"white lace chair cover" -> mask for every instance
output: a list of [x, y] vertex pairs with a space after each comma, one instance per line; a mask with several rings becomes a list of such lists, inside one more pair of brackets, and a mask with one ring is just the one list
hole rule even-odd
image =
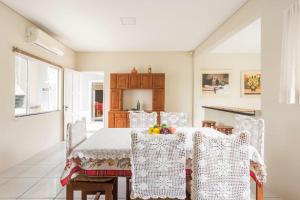
[[139, 128], [141, 127], [142, 117], [142, 113], [140, 112], [129, 112], [129, 120], [130, 128]]
[[255, 147], [260, 154], [263, 159], [264, 159], [264, 120], [262, 119], [254, 119], [256, 118], [240, 115], [236, 115], [235, 124], [234, 133], [239, 133], [245, 131], [249, 132], [250, 134], [250, 144]]
[[85, 140], [87, 136], [86, 125], [86, 119], [84, 118], [81, 120], [79, 120], [74, 123], [68, 123], [67, 126], [66, 146], [66, 154], [67, 156], [71, 153], [72, 149]]
[[249, 141], [249, 133], [242, 133], [238, 135], [234, 135], [228, 136], [224, 134], [204, 134], [200, 132], [196, 132], [193, 137], [194, 145], [193, 161], [192, 170], [193, 170], [192, 177], [192, 200], [250, 200], [250, 178]]
[[186, 127], [188, 124], [187, 115], [186, 113], [178, 112], [160, 112], [160, 116], [161, 124], [167, 124], [168, 126], [179, 127]]
[[155, 112], [150, 113], [144, 112], [130, 112], [129, 115], [130, 128], [147, 128], [156, 124], [157, 124], [157, 113]]
[[166, 135], [151, 135], [143, 133], [137, 133], [133, 132], [131, 136], [132, 140], [132, 157], [131, 161], [132, 179], [132, 187], [131, 198], [139, 198], [143, 199], [156, 198], [171, 198], [186, 199], [186, 159], [185, 138], [185, 134], [181, 133]]

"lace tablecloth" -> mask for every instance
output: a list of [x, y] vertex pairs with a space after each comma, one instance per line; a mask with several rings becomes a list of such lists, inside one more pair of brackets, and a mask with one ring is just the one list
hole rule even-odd
[[[104, 128], [89, 138], [83, 143], [74, 149], [68, 158], [67, 162], [61, 177], [61, 181], [62, 185], [67, 184], [69, 180], [80, 174], [85, 174], [91, 176], [131, 176], [130, 166], [131, 146], [131, 140], [130, 133], [133, 131], [148, 131], [144, 129], [118, 128]], [[264, 163], [259, 154], [254, 147], [250, 146], [249, 153], [250, 153], [251, 175], [255, 180], [261, 183], [266, 181], [266, 172]], [[186, 140], [187, 158], [187, 174], [190, 174], [192, 154], [192, 137], [194, 132], [201, 131], [210, 134], [222, 134], [219, 132], [210, 128], [177, 128], [177, 131], [186, 133], [187, 141]]]

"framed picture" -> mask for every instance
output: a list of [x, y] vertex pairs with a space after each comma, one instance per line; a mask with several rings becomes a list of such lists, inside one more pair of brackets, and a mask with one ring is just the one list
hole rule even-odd
[[247, 96], [260, 95], [261, 93], [261, 72], [259, 71], [243, 71], [241, 74], [241, 87], [242, 91], [241, 91], [243, 96]]
[[201, 94], [204, 95], [215, 96], [222, 95], [226, 95], [230, 94], [230, 70], [211, 70], [207, 71], [202, 71], [201, 74]]

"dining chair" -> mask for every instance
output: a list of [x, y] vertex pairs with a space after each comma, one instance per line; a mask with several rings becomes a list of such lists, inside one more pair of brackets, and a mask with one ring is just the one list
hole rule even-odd
[[184, 127], [188, 126], [187, 113], [179, 112], [160, 112], [160, 123], [163, 124], [167, 124], [168, 126], [179, 127]]
[[74, 123], [68, 123], [67, 126], [66, 145], [66, 157], [68, 157], [74, 148], [86, 140], [87, 136], [86, 125], [86, 119], [84, 118], [80, 119], [82, 120], [78, 120]]
[[235, 120], [234, 133], [238, 134], [239, 133], [244, 131], [248, 131], [250, 134], [250, 145], [254, 146], [256, 149], [260, 154], [263, 160], [264, 158], [264, 132], [265, 128], [264, 121], [263, 119], [256, 119], [252, 117], [241, 115], [236, 115]]
[[131, 112], [133, 111], [129, 112], [129, 120], [130, 128], [147, 128], [149, 127], [157, 124], [157, 113], [155, 112], [149, 112], [151, 113], [140, 111], [142, 112]]
[[147, 199], [152, 198], [159, 198], [186, 199], [186, 155], [185, 142], [186, 138], [184, 133], [179, 133], [167, 135], [153, 135], [142, 133], [133, 132], [131, 135], [132, 157], [131, 165], [132, 175], [131, 198]]
[[[105, 200], [117, 200], [118, 198], [117, 190], [118, 186], [118, 179], [115, 177], [105, 177], [89, 176], [80, 174], [69, 181], [67, 185], [67, 189], [66, 200], [74, 200], [74, 191], [77, 190], [81, 191], [82, 200], [87, 200], [87, 195], [96, 195], [95, 199], [99, 199], [101, 194], [105, 194]], [[66, 144], [67, 148], [67, 158], [72, 152], [72, 150], [86, 140], [86, 123], [85, 119], [83, 119], [75, 122], [76, 123], [71, 123], [67, 124], [67, 140]]]
[[242, 133], [235, 135], [228, 135], [216, 133], [212, 134], [205, 134], [201, 132], [196, 132], [193, 136], [193, 149], [194, 147], [192, 166], [192, 200], [206, 199], [223, 200], [250, 200], [250, 176], [249, 139], [249, 133]]

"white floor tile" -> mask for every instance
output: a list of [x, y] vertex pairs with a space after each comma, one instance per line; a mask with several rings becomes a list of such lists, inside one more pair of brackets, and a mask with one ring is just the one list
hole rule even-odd
[[44, 178], [60, 178], [62, 173], [65, 166], [64, 162], [63, 164], [60, 164], [57, 166], [43, 177]]
[[17, 175], [17, 177], [22, 178], [40, 178], [46, 175], [52, 171], [53, 170], [54, 170], [57, 165], [35, 165], [37, 166], [32, 166], [32, 167]]
[[10, 179], [6, 178], [0, 178], [0, 185], [4, 184], [5, 183]]
[[38, 179], [32, 178], [12, 178], [12, 179], [5, 183], [1, 185], [0, 186], [0, 198], [16, 198], [18, 197], [24, 193], [38, 181]]
[[31, 167], [29, 166], [16, 166], [11, 168], [10, 168], [0, 173], [0, 177], [3, 178], [10, 178], [15, 177], [19, 174], [29, 169]]
[[[65, 199], [66, 199], [66, 187], [64, 187], [60, 192], [55, 199], [60, 199], [58, 200]], [[75, 191], [74, 194], [74, 199], [81, 199], [81, 192], [79, 191]]]
[[65, 160], [65, 155], [62, 153], [56, 153], [53, 155], [48, 157], [40, 162], [39, 164], [44, 165], [51, 165], [56, 164], [56, 165], [60, 163], [65, 162], [66, 158]]
[[28, 199], [32, 199], [43, 198], [41, 199], [48, 198], [55, 198], [60, 191], [61, 191], [62, 187], [60, 183], [60, 180], [56, 178], [49, 179], [45, 178], [43, 178], [35, 185], [31, 188], [25, 193], [21, 196], [19, 197], [21, 198]]

